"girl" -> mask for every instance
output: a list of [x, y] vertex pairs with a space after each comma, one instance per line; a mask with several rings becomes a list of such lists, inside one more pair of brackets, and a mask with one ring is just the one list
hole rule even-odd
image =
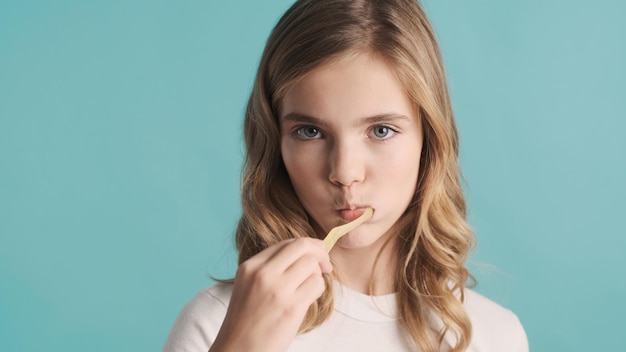
[[[526, 335], [516, 315], [465, 287], [470, 276], [464, 264], [475, 239], [465, 220], [466, 207], [459, 182], [458, 140], [440, 54], [431, 25], [416, 0], [297, 0], [279, 21], [268, 39], [245, 115], [244, 131], [247, 150], [242, 190], [243, 213], [236, 234], [240, 264], [233, 282], [221, 282], [199, 293], [181, 312], [164, 347], [165, 351], [528, 351]], [[322, 240], [333, 227], [358, 218], [366, 208], [374, 209], [374, 216], [339, 240], [328, 254]]]

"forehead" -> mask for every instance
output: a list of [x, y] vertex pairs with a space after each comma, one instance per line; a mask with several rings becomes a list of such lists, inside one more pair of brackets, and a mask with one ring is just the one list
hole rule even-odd
[[390, 113], [406, 115], [410, 117], [414, 116], [413, 105], [404, 88], [387, 62], [378, 56], [370, 54], [354, 54], [322, 65], [313, 70], [292, 85], [286, 92], [280, 104], [279, 110], [281, 119], [291, 113], [298, 113], [323, 119], [340, 117], [345, 118], [356, 118]]

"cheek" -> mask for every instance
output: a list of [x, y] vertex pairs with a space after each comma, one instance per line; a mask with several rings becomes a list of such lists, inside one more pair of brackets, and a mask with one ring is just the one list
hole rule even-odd
[[420, 150], [415, 148], [413, 145], [411, 148], [401, 148], [392, 153], [388, 153], [384, 158], [380, 158], [374, 167], [380, 172], [378, 172], [379, 178], [386, 178], [392, 187], [396, 184], [400, 186], [398, 183], [402, 183], [403, 188], [410, 184], [416, 184], [419, 171], [420, 157]]
[[305, 151], [293, 143], [283, 142], [281, 149], [283, 162], [287, 171], [289, 177], [298, 195], [306, 193], [315, 187], [315, 180], [319, 178], [319, 175], [322, 170], [323, 165], [320, 164], [320, 158], [311, 150]]

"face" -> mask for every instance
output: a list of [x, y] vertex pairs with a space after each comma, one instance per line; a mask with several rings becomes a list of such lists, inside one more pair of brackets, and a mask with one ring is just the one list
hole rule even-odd
[[374, 217], [339, 240], [336, 245], [346, 249], [372, 246], [387, 234], [392, 235], [392, 227], [404, 212], [412, 199], [416, 188], [423, 137], [421, 122], [402, 86], [382, 59], [372, 55], [361, 54], [334, 61], [312, 71], [288, 90], [280, 106], [281, 151], [283, 160], [297, 196], [312, 220], [320, 239], [333, 227], [350, 221], [358, 217], [366, 207], [374, 208]]

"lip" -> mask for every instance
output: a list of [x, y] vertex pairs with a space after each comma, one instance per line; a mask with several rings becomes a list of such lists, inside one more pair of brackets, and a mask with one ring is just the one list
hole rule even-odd
[[340, 218], [348, 222], [350, 222], [356, 219], [362, 215], [366, 208], [370, 207], [369, 206], [361, 205], [353, 205], [349, 206], [346, 206], [342, 208], [337, 210], [337, 213]]

